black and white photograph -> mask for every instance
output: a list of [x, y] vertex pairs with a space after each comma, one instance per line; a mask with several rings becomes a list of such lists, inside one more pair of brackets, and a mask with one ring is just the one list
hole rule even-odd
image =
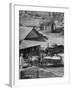
[[28, 79], [45, 78], [55, 78], [60, 77], [60, 78], [64, 77], [64, 13], [62, 12], [39, 11], [23, 10], [19, 10], [19, 79]]

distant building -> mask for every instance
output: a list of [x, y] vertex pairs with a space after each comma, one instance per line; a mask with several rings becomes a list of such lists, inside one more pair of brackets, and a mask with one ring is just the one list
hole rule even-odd
[[51, 22], [44, 22], [40, 24], [40, 30], [44, 31], [51, 32]]

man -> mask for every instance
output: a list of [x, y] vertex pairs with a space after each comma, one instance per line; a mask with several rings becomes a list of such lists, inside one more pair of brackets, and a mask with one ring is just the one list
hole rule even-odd
[[51, 31], [54, 32], [56, 28], [56, 26], [54, 22], [53, 22], [51, 26]]
[[20, 69], [24, 68], [23, 67], [24, 60], [23, 55], [22, 53], [20, 56], [19, 65], [20, 65]]

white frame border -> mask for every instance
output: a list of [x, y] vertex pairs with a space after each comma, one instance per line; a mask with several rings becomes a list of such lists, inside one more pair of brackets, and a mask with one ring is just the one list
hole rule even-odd
[[[68, 41], [69, 43], [68, 39], [69, 41], [69, 8], [65, 7], [56, 7], [40, 6], [27, 5], [17, 4], [10, 4], [10, 50], [11, 48], [10, 53], [10, 73], [9, 71], [10, 75], [10, 80], [9, 78], [10, 83], [9, 81], [11, 87], [14, 86], [37, 86], [47, 84], [45, 85], [50, 84], [55, 84], [60, 83], [58, 84], [65, 83], [63, 84], [68, 83], [70, 82], [70, 70], [69, 66], [70, 68], [70, 63], [68, 62], [71, 62], [67, 60], [69, 60], [69, 48]], [[53, 12], [52, 11], [60, 12], [64, 12], [65, 14], [65, 19], [64, 28], [65, 28], [64, 32], [65, 36], [64, 37], [65, 51], [65, 55], [64, 57], [66, 61], [64, 64], [65, 64], [64, 72], [65, 74], [64, 78], [51, 78], [37, 79], [21, 80], [18, 79], [19, 76], [18, 71], [19, 73], [18, 64], [19, 56], [18, 58], [19, 53], [18, 51], [19, 43], [18, 45], [19, 41], [18, 42], [19, 38], [19, 31], [18, 33], [19, 27], [19, 23], [18, 25], [19, 21], [19, 16], [18, 11], [21, 10], [29, 10], [33, 11], [31, 10], [36, 11], [36, 10], [39, 11], [44, 11], [42, 10], [47, 11]], [[66, 37], [67, 35], [68, 37]]]

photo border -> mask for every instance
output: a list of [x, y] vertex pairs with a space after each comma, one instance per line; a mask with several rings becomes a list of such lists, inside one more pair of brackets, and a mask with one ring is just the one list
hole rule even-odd
[[[11, 27], [13, 28], [10, 28], [11, 32], [12, 35], [10, 36], [11, 38], [12, 43], [11, 48], [12, 48], [11, 53], [12, 56], [10, 62], [10, 72], [11, 70], [10, 75], [10, 84], [11, 88], [13, 86], [30, 86], [34, 85], [32, 86], [36, 85], [36, 86], [45, 84], [45, 82], [47, 82], [46, 85], [49, 84], [55, 84], [60, 83], [58, 84], [65, 83], [63, 84], [71, 82], [70, 81], [70, 71], [69, 66], [70, 68], [70, 63], [68, 62], [71, 62], [67, 60], [69, 60], [69, 44], [68, 46], [69, 32], [68, 34], [69, 30], [69, 8], [67, 7], [55, 7], [41, 6], [33, 5], [35, 6], [31, 5], [16, 4], [12, 4], [10, 5], [11, 7], [12, 14], [10, 18], [12, 18], [12, 21], [9, 22], [13, 25]], [[42, 8], [46, 9], [44, 8], [55, 10], [55, 9], [57, 10], [59, 11], [55, 11], [58, 12], [60, 11], [59, 10], [60, 10], [64, 12], [65, 13], [64, 16], [65, 14], [64, 18], [65, 16], [64, 27], [65, 31], [64, 29], [64, 35], [65, 35], [64, 37], [65, 41], [64, 39], [64, 44], [66, 45], [64, 49], [65, 50], [65, 54], [64, 58], [66, 58], [67, 62], [68, 63], [64, 65], [65, 69], [64, 67], [64, 71], [66, 74], [65, 80], [64, 78], [58, 78], [60, 77], [54, 78], [45, 78], [35, 79], [21, 80], [17, 77], [19, 77], [18, 73], [19, 75], [18, 71], [19, 73], [18, 67], [19, 69], [17, 62], [18, 64], [19, 56], [18, 58], [19, 52], [18, 53], [19, 49], [18, 51], [19, 47], [18, 49], [19, 45], [19, 41], [18, 41], [19, 39], [18, 34], [19, 36], [19, 32], [16, 31], [19, 30], [19, 25], [18, 27], [19, 19], [18, 21], [19, 16], [18, 11], [23, 9], [24, 11], [23, 7], [26, 8], [24, 7], [29, 7], [28, 10], [29, 8], [31, 12], [32, 10], [32, 8], [38, 8], [39, 6], [41, 12], [41, 8]], [[54, 11], [49, 11], [52, 12]], [[68, 35], [68, 39], [67, 37]]]

